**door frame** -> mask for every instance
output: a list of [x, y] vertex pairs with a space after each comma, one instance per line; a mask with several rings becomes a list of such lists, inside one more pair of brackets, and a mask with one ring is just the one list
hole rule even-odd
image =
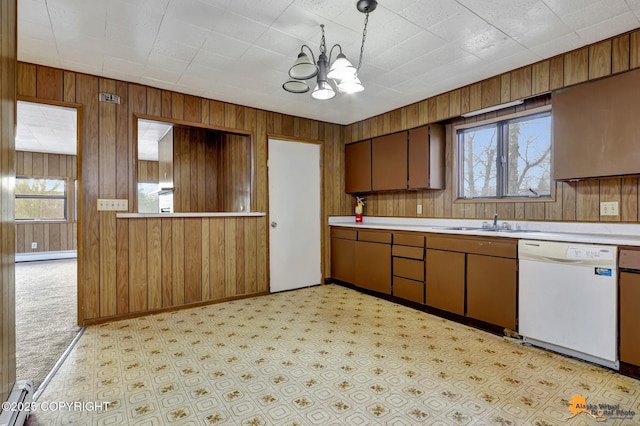
[[[82, 243], [82, 205], [83, 200], [82, 169], [83, 124], [83, 105], [77, 103], [57, 101], [35, 97], [25, 96], [16, 96], [16, 104], [20, 101], [50, 105], [68, 108], [72, 108], [76, 110], [77, 129], [76, 164], [76, 175], [77, 187], [76, 194], [77, 202], [75, 206], [77, 213], [77, 220], [76, 224], [77, 230], [76, 242], [77, 248], [77, 325], [81, 327], [84, 325], [83, 304], [82, 267], [83, 246]], [[16, 151], [14, 145], [14, 152]]]
[[267, 248], [267, 280], [269, 293], [271, 293], [270, 249], [271, 227], [269, 200], [269, 173], [268, 169], [269, 153], [269, 139], [275, 139], [297, 143], [302, 143], [319, 145], [320, 175], [320, 252], [321, 285], [325, 285], [325, 269], [327, 253], [324, 251], [327, 246], [326, 241], [329, 231], [328, 221], [325, 215], [324, 178], [325, 167], [324, 166], [324, 141], [317, 139], [311, 139], [307, 138], [286, 136], [267, 132], [266, 137], [266, 188], [266, 216], [267, 238], [266, 244]]

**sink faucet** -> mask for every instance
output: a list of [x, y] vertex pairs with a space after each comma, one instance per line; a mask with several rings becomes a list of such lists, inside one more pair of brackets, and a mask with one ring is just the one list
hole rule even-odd
[[498, 214], [496, 213], [494, 214], [493, 223], [493, 228], [497, 229], [498, 223], [497, 225], [498, 219]]

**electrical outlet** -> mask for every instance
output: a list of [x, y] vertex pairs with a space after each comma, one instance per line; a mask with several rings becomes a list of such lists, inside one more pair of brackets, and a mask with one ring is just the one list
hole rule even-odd
[[417, 204], [417, 214], [422, 214], [422, 204]]
[[619, 216], [618, 203], [617, 201], [614, 202], [601, 202], [600, 205], [600, 215], [603, 216]]
[[38, 243], [36, 242], [32, 242], [31, 244], [31, 248], [32, 250], [36, 250], [37, 249]]

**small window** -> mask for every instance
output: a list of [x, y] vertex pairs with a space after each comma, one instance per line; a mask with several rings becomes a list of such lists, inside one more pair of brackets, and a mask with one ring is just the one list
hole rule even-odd
[[551, 111], [500, 121], [457, 130], [458, 164], [458, 198], [470, 199], [479, 198], [535, 197], [551, 195]]
[[138, 213], [159, 213], [159, 183], [148, 183], [138, 182]]
[[15, 220], [66, 220], [66, 181], [62, 179], [28, 178], [16, 178], [15, 194], [16, 198], [15, 207]]

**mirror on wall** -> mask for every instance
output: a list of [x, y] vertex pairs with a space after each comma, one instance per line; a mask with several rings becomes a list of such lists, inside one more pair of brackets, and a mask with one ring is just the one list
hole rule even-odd
[[207, 212], [251, 212], [251, 182], [253, 162], [252, 158], [251, 139], [249, 135], [143, 118], [137, 118], [138, 144], [137, 181], [138, 201], [138, 213]]

